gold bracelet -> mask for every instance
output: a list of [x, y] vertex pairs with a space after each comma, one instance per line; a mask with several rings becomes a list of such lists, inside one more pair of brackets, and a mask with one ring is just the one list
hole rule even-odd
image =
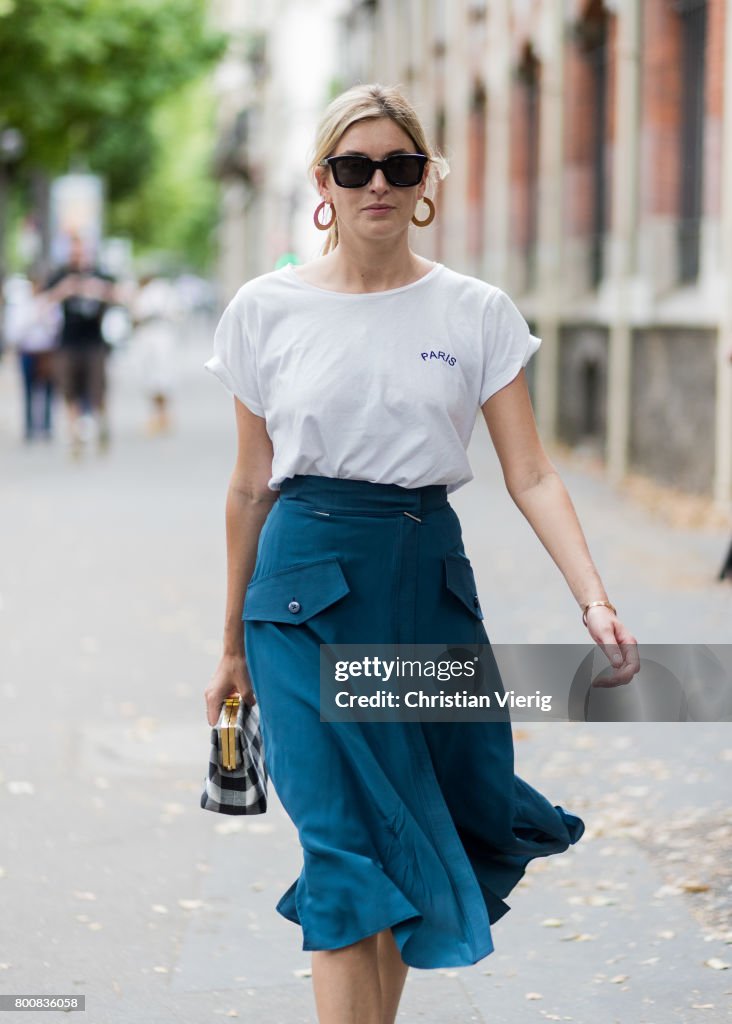
[[617, 614], [616, 607], [606, 600], [600, 600], [591, 602], [585, 605], [582, 617], [582, 622], [584, 626], [587, 626], [587, 613], [590, 608], [594, 606], [604, 606], [610, 608], [614, 614]]

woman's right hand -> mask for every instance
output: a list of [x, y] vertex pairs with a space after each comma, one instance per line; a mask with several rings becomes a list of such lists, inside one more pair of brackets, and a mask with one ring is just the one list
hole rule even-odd
[[208, 725], [214, 726], [218, 720], [224, 700], [238, 693], [248, 705], [253, 706], [256, 702], [244, 654], [241, 655], [223, 655], [219, 664], [213, 675], [209, 684], [204, 693], [206, 704]]

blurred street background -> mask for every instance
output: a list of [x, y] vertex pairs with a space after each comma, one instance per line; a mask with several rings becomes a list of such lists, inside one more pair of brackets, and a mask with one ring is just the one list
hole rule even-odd
[[[300, 949], [300, 931], [273, 910], [302, 865], [295, 831], [275, 798], [262, 818], [222, 820], [198, 807], [210, 740], [201, 696], [219, 656], [225, 585], [224, 500], [235, 451], [233, 403], [203, 369], [218, 316], [242, 282], [285, 262], [310, 260], [322, 244], [311, 218], [318, 198], [305, 173], [315, 125], [328, 99], [356, 81], [400, 82], [452, 169], [438, 189], [436, 222], [412, 240], [419, 253], [499, 285], [512, 296], [543, 343], [527, 370], [540, 431], [574, 501], [607, 591], [640, 643], [722, 644], [732, 641], [732, 579], [720, 579], [732, 530], [732, 10], [729, 0], [392, 0], [115, 0], [0, 0], [0, 806], [0, 993], [86, 993], [91, 1024], [244, 1021], [315, 1024], [308, 955]], [[516, 772], [587, 822], [585, 838], [563, 857], [533, 863], [493, 932], [497, 951], [472, 969], [410, 973], [399, 1020], [450, 1024], [561, 1020], [596, 1024], [722, 1022], [732, 1017], [732, 734], [728, 723], [571, 723], [516, 725]], [[469, 453], [476, 479], [452, 497], [476, 571], [488, 633], [494, 643], [586, 643], [587, 635], [568, 587], [506, 493], [485, 426], [478, 421]], [[91, 390], [73, 413], [64, 400], [80, 347]], [[58, 309], [70, 301], [87, 326], [64, 336]], [[97, 402], [94, 352], [104, 353], [106, 396]], [[26, 1012], [7, 1016], [24, 1024], [47, 1017]]]

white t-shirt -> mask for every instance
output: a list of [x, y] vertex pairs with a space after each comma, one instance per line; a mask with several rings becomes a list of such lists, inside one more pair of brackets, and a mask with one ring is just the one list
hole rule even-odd
[[512, 381], [540, 345], [512, 300], [500, 288], [437, 263], [423, 278], [404, 286], [386, 291], [353, 294], [330, 291], [302, 281], [291, 264], [245, 282], [224, 312], [214, 336], [214, 354], [204, 366], [254, 413], [265, 418], [274, 453], [270, 489], [277, 490], [283, 479], [299, 474], [361, 479], [410, 487], [444, 483], [451, 493], [474, 477], [466, 453], [479, 407], [494, 393]]

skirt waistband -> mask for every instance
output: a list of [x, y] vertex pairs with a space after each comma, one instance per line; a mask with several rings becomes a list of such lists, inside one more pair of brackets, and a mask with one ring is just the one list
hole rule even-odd
[[441, 508], [448, 504], [446, 485], [427, 485], [415, 488], [406, 488], [396, 484], [378, 483], [360, 479], [335, 478], [309, 474], [290, 477], [283, 480], [280, 486], [280, 499], [301, 501], [314, 506], [325, 505], [336, 510], [375, 511], [387, 512], [394, 511], [407, 511], [415, 514], [424, 513]]

